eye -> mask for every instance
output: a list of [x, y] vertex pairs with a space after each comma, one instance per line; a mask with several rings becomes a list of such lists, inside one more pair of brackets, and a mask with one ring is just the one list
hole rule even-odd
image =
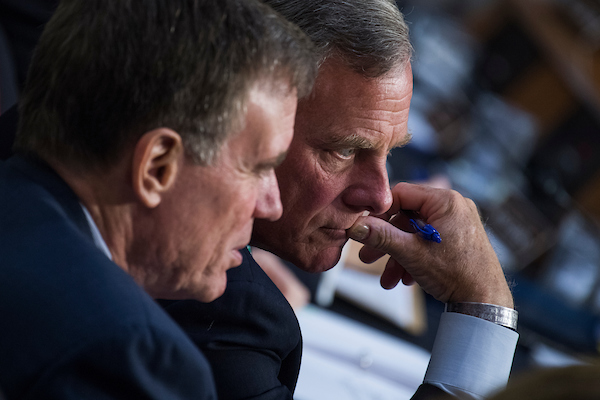
[[354, 148], [344, 148], [346, 149], [341, 149], [334, 151], [338, 154], [343, 158], [350, 158], [356, 154], [356, 149]]

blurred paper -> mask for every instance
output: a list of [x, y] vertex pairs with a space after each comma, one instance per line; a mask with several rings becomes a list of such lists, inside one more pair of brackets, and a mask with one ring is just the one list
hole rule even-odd
[[406, 286], [400, 283], [397, 287], [391, 290], [386, 290], [381, 287], [379, 280], [389, 256], [386, 256], [372, 264], [364, 264], [358, 257], [358, 253], [363, 244], [350, 240], [344, 250], [344, 256], [342, 260], [344, 267], [337, 277], [336, 281], [336, 294], [362, 308], [387, 320], [414, 335], [421, 335], [426, 329], [426, 317], [424, 297], [423, 293], [418, 285]]
[[422, 382], [430, 356], [428, 352], [414, 345], [342, 316], [315, 306], [307, 306], [297, 314], [302, 331], [304, 347], [300, 374], [294, 398], [298, 400], [353, 399], [361, 400], [380, 399], [409, 399]]

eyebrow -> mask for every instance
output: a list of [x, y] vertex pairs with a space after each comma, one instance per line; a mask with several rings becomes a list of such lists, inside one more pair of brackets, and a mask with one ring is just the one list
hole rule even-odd
[[409, 144], [412, 139], [412, 132], [408, 131], [404, 137], [400, 140], [394, 144], [389, 148], [389, 152], [390, 151], [395, 148], [400, 148], [405, 146]]
[[[322, 143], [339, 148], [349, 148], [368, 149], [372, 149], [375, 147], [374, 143], [361, 136], [357, 134], [345, 135], [341, 134], [337, 134]], [[391, 151], [392, 149], [406, 146], [412, 139], [412, 133], [408, 131], [405, 136], [397, 142], [392, 145], [387, 151]]]
[[287, 151], [280, 153], [277, 157], [270, 159], [260, 163], [256, 166], [256, 170], [259, 171], [263, 171], [270, 170], [270, 169], [278, 167], [285, 159], [287, 155]]

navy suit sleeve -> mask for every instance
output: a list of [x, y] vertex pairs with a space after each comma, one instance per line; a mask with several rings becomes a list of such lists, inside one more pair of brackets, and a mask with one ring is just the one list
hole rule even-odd
[[451, 395], [439, 388], [435, 386], [429, 384], [423, 383], [411, 398], [411, 400], [448, 400], [455, 399], [457, 398]]
[[209, 366], [192, 344], [187, 341], [174, 341], [175, 337], [145, 328], [132, 331], [125, 329], [119, 336], [96, 341], [92, 344], [69, 352], [50, 369], [45, 374], [28, 393], [26, 399], [60, 399], [64, 400], [87, 399], [124, 399], [215, 400], [216, 396]]

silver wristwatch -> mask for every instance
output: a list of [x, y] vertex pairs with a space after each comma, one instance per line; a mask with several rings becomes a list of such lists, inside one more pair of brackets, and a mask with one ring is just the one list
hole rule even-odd
[[459, 313], [472, 316], [483, 319], [516, 331], [517, 329], [518, 312], [514, 309], [496, 305], [486, 303], [466, 302], [460, 302], [458, 303], [447, 303], [445, 311]]

